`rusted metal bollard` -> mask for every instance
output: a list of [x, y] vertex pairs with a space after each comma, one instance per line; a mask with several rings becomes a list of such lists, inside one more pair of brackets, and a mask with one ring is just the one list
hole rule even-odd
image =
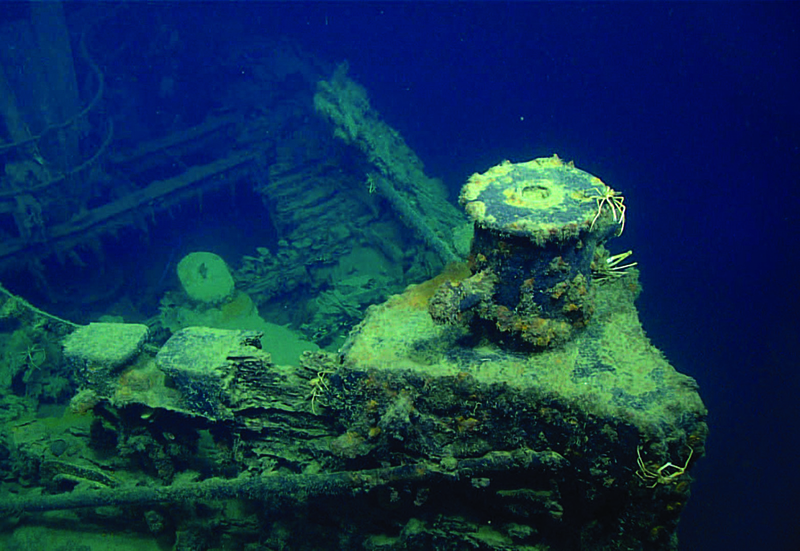
[[461, 282], [444, 284], [431, 299], [429, 311], [438, 323], [465, 324], [503, 343], [535, 349], [546, 349], [566, 342], [575, 330], [585, 326], [593, 313], [593, 303], [591, 266], [597, 246], [623, 231], [625, 219], [624, 198], [597, 178], [554, 156], [515, 164], [506, 161], [482, 174], [474, 174], [461, 191], [460, 201], [476, 227], [470, 257], [471, 277]]

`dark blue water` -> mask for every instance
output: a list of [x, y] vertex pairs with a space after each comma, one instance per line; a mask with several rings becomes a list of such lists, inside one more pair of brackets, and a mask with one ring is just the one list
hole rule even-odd
[[[625, 234], [613, 243], [615, 250], [634, 249], [644, 290], [638, 304], [647, 334], [678, 370], [696, 378], [711, 416], [707, 455], [696, 465], [692, 499], [681, 520], [681, 548], [689, 550], [800, 549], [796, 504], [800, 490], [800, 414], [797, 404], [800, 393], [800, 301], [798, 297], [800, 195], [800, 4], [796, 3], [411, 3], [226, 3], [136, 5], [124, 20], [127, 38], [140, 34], [142, 44], [165, 27], [179, 31], [171, 60], [180, 75], [193, 75], [194, 85], [175, 94], [143, 99], [153, 108], [141, 116], [154, 136], [174, 122], [160, 118], [162, 113], [180, 111], [186, 125], [199, 123], [229, 83], [245, 74], [212, 74], [209, 56], [223, 45], [283, 34], [331, 65], [348, 59], [351, 77], [368, 88], [372, 103], [426, 163], [426, 173], [443, 179], [454, 197], [471, 172], [483, 171], [502, 160], [523, 161], [556, 153], [623, 193], [628, 207]], [[189, 245], [176, 234], [165, 240], [155, 272], [156, 280]], [[161, 67], [151, 67], [138, 55], [130, 67], [144, 89], [157, 90]], [[97, 44], [115, 50], [113, 27], [95, 37]]]
[[708, 454], [697, 466], [693, 496], [682, 520], [680, 535], [683, 549], [800, 549], [800, 534], [794, 505], [800, 492], [798, 461], [800, 434], [800, 331], [798, 290], [800, 198], [800, 3], [491, 3], [383, 4], [306, 7], [281, 20], [282, 30], [298, 35], [313, 50], [349, 60], [352, 74], [371, 91], [374, 103], [424, 159], [429, 173], [443, 177], [455, 193], [466, 177], [505, 158], [520, 161], [556, 152], [625, 193], [629, 223], [615, 247], [635, 250], [645, 288], [638, 306], [648, 335], [678, 369], [696, 378], [711, 415]]
[[615, 247], [633, 249], [640, 264], [644, 289], [639, 305], [647, 333], [679, 370], [696, 378], [711, 415], [708, 454], [697, 466], [693, 496], [682, 520], [680, 531], [682, 549], [800, 549], [800, 534], [794, 505], [800, 492], [798, 464], [800, 374], [798, 313], [800, 189], [800, 3], [690, 3], [538, 4], [496, 3], [311, 6], [283, 22], [315, 50], [349, 60], [353, 76], [367, 86], [375, 104], [424, 159], [429, 172], [444, 178], [454, 193], [472, 171], [482, 171], [504, 158], [520, 161], [555, 152], [600, 177], [627, 197], [629, 225]]

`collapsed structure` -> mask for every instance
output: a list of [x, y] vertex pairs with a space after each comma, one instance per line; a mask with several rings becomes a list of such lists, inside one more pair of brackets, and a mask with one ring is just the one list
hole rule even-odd
[[[677, 372], [645, 336], [634, 302], [640, 291], [635, 264], [621, 264], [628, 254], [611, 256], [603, 244], [625, 229], [625, 199], [601, 180], [556, 157], [501, 164], [471, 178], [460, 193], [469, 222], [447, 201], [440, 182], [427, 177], [418, 158], [370, 105], [365, 90], [347, 77], [345, 64], [327, 78], [282, 104], [288, 116], [218, 113], [199, 124], [122, 151], [99, 142], [98, 156], [143, 178], [126, 193], [48, 227], [44, 219], [6, 241], [0, 259], [48, 250], [69, 259], [79, 243], [95, 241], [95, 254], [102, 257], [102, 235], [225, 185], [249, 185], [265, 203], [278, 239], [231, 273], [220, 256], [195, 252], [176, 265], [181, 287], [166, 294], [159, 316], [145, 323], [72, 323], [40, 310], [3, 288], [0, 307], [7, 372], [7, 415], [1, 442], [6, 537], [18, 546], [49, 510], [80, 521], [84, 532], [111, 530], [120, 541], [154, 539], [178, 549], [240, 548], [245, 549], [520, 549], [677, 549], [676, 527], [690, 491], [691, 468], [704, 454], [706, 412], [693, 379]], [[337, 341], [330, 334], [347, 334], [338, 351], [308, 350], [295, 361], [276, 361], [272, 354], [281, 344], [262, 328], [273, 301], [299, 298], [317, 304], [305, 321], [307, 336], [325, 345]], [[305, 141], [301, 156], [293, 149], [298, 113], [313, 109], [320, 117], [315, 121], [336, 141]], [[15, 206], [30, 214], [47, 202], [37, 194], [56, 187], [31, 182]], [[312, 80], [318, 67], [293, 48], [274, 53], [292, 61], [303, 79]], [[386, 259], [404, 267], [384, 280], [351, 265], [380, 264]], [[345, 179], [322, 152], [338, 148], [355, 165]], [[51, 415], [33, 415], [32, 399], [70, 405]], [[386, 237], [400, 226], [408, 229], [413, 256]], [[169, 157], [176, 172], [150, 181], [144, 176]], [[278, 142], [266, 137], [278, 128], [288, 137]], [[333, 272], [343, 277], [326, 288], [322, 284]], [[263, 75], [277, 74], [265, 61]]]

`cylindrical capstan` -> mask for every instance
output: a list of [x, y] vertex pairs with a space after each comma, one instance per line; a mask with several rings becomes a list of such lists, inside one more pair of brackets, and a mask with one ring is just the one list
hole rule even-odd
[[474, 174], [460, 192], [460, 201], [474, 223], [475, 233], [471, 248], [470, 265], [473, 276], [458, 284], [446, 286], [431, 301], [430, 311], [435, 320], [442, 322], [465, 322], [483, 327], [498, 338], [524, 343], [536, 348], [551, 347], [566, 341], [575, 329], [585, 326], [592, 314], [591, 265], [597, 245], [621, 231], [624, 223], [624, 205], [621, 197], [599, 179], [554, 156], [521, 163], [504, 162], [481, 174]]

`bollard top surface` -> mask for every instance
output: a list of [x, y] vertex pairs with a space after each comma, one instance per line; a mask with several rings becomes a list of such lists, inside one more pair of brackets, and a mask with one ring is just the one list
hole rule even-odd
[[[575, 167], [572, 162], [566, 163], [555, 155], [520, 163], [504, 162], [491, 168], [486, 172], [473, 174], [462, 189], [459, 198], [468, 215], [478, 226], [510, 235], [529, 236], [537, 241], [577, 236], [580, 230], [591, 230], [604, 193], [610, 188], [598, 178]], [[602, 226], [609, 227], [604, 217], [599, 217], [606, 222]], [[602, 225], [594, 224], [594, 230]]]

